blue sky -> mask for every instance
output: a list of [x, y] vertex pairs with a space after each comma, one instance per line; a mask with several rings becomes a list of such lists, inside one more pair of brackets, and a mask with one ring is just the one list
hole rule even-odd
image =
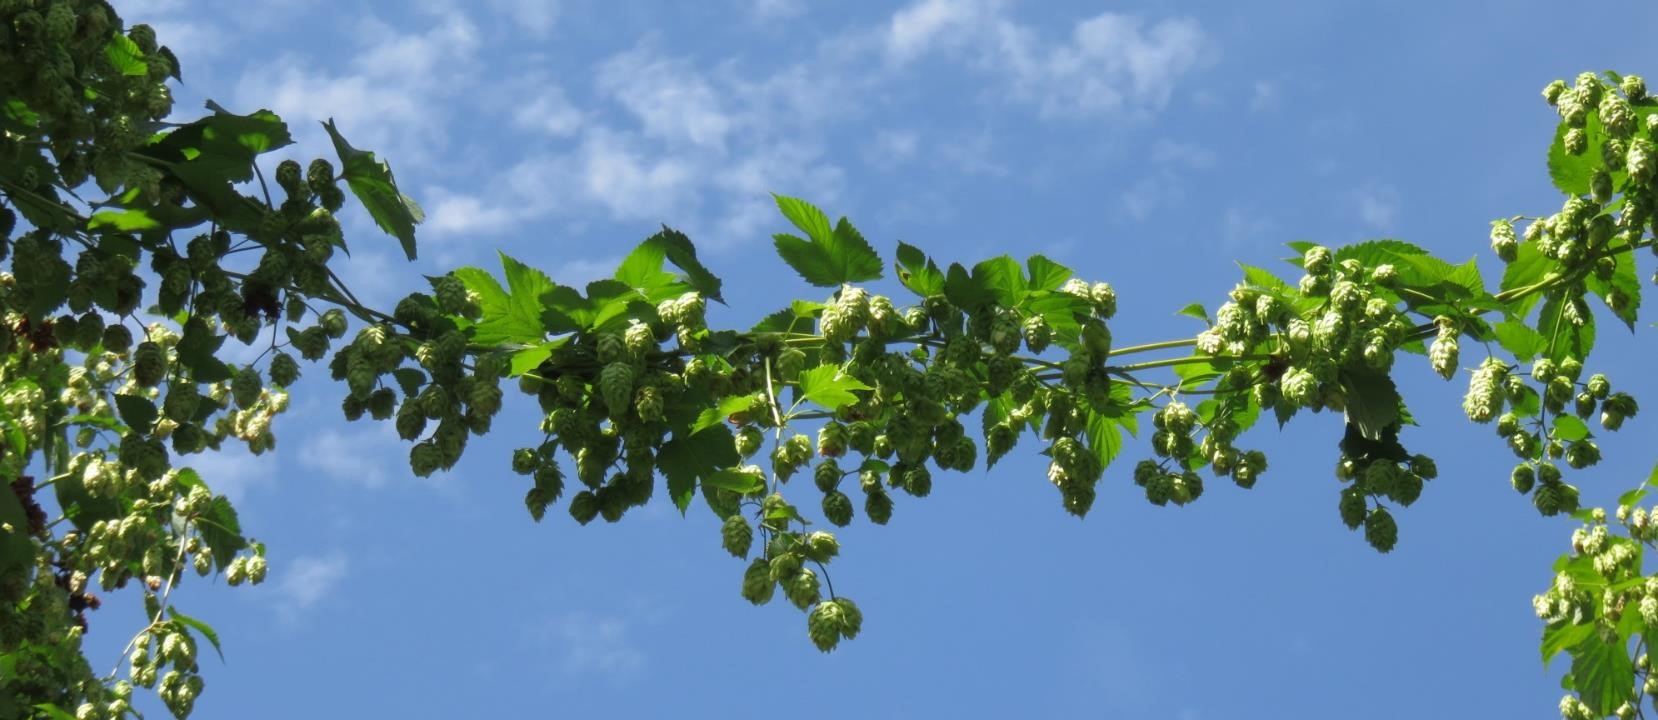
[[[1041, 252], [1119, 290], [1119, 344], [1187, 337], [1201, 328], [1173, 312], [1193, 300], [1215, 307], [1238, 276], [1233, 260], [1271, 266], [1297, 238], [1335, 244], [1392, 236], [1496, 270], [1485, 239], [1490, 219], [1558, 207], [1543, 166], [1555, 119], [1537, 93], [1548, 80], [1600, 69], [1658, 73], [1651, 42], [1658, 6], [1623, 4], [1612, 17], [1547, 2], [1264, 3], [708, 0], [698, 3], [483, 0], [224, 3], [118, 0], [127, 22], [151, 22], [182, 60], [181, 117], [211, 98], [242, 112], [270, 106], [295, 126], [300, 160], [328, 152], [317, 121], [333, 116], [353, 144], [379, 151], [429, 213], [413, 265], [359, 214], [347, 220], [355, 257], [344, 273], [359, 293], [387, 305], [430, 274], [510, 253], [571, 284], [598, 277], [662, 222], [690, 233], [728, 290], [713, 322], [741, 326], [795, 297], [819, 297], [771, 254], [768, 234], [785, 230], [766, 193], [799, 195], [852, 220], [887, 257], [900, 238], [948, 261]], [[1416, 358], [1397, 371], [1421, 428], [1406, 431], [1405, 444], [1438, 457], [1442, 475], [1400, 519], [1400, 546], [1383, 557], [1338, 522], [1337, 417], [1311, 416], [1246, 436], [1273, 464], [1251, 492], [1220, 482], [1189, 508], [1152, 508], [1127, 476], [1147, 446], [1130, 444], [1085, 522], [1067, 516], [1028, 444], [990, 471], [940, 477], [928, 499], [900, 498], [891, 526], [847, 528], [832, 580], [866, 612], [864, 635], [828, 656], [809, 645], [802, 616], [782, 602], [754, 609], [737, 595], [743, 564], [720, 551], [716, 519], [698, 505], [682, 519], [664, 499], [614, 525], [576, 526], [559, 506], [537, 525], [521, 509], [526, 480], [508, 472], [508, 451], [535, 437], [533, 408], [518, 402], [448, 475], [416, 480], [389, 425], [343, 422], [336, 387], [321, 379], [298, 387], [274, 456], [223, 455], [194, 464], [240, 504], [244, 527], [270, 545], [270, 580], [256, 590], [187, 582], [180, 604], [223, 632], [227, 663], [208, 660], [199, 717], [875, 717], [1348, 718], [1551, 717], [1560, 692], [1539, 661], [1531, 599], [1568, 543], [1570, 521], [1541, 519], [1508, 485], [1509, 454], [1495, 435], [1460, 418], [1461, 381], [1443, 384]], [[1607, 503], [1647, 474], [1654, 419], [1643, 414], [1603, 443], [1608, 462], [1575, 476], [1587, 502]], [[1592, 366], [1638, 396], [1654, 383], [1636, 375], [1655, 340], [1607, 330]], [[111, 660], [140, 613], [115, 602], [94, 616], [88, 647], [98, 668]]]

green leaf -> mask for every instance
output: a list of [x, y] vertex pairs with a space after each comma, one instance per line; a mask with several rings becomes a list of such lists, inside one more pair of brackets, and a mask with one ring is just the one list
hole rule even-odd
[[[1638, 277], [1636, 265], [1632, 252], [1620, 252], [1615, 257], [1616, 266], [1611, 278], [1604, 280], [1592, 273], [1586, 277], [1586, 285], [1614, 315], [1624, 322], [1633, 333], [1640, 304], [1642, 285]], [[1628, 302], [1622, 310], [1614, 309], [1607, 298], [1614, 291], [1624, 294]]]
[[1553, 437], [1564, 442], [1573, 442], [1587, 438], [1589, 434], [1588, 426], [1578, 417], [1571, 415], [1556, 415], [1553, 422]]
[[946, 278], [934, 262], [919, 249], [900, 240], [897, 252], [897, 276], [902, 284], [920, 297], [926, 297], [943, 293]]
[[249, 545], [242, 535], [236, 511], [227, 498], [220, 494], [214, 497], [201, 517], [198, 518], [198, 528], [203, 540], [210, 546], [216, 566], [221, 572], [225, 570], [238, 552]]
[[88, 220], [87, 227], [88, 231], [95, 231], [107, 228], [122, 232], [129, 232], [155, 229], [161, 227], [161, 223], [151, 216], [149, 212], [139, 209], [130, 210], [105, 210], [94, 213]]
[[725, 489], [743, 495], [751, 494], [762, 490], [765, 486], [763, 478], [757, 475], [733, 469], [724, 469], [714, 472], [702, 480], [703, 486]]
[[116, 394], [115, 399], [118, 412], [123, 422], [136, 433], [148, 433], [159, 414], [154, 402], [142, 396], [125, 394]]
[[539, 345], [546, 340], [543, 297], [558, 288], [544, 273], [501, 253], [500, 257], [507, 286], [505, 290], [488, 273], [476, 268], [462, 268], [453, 272], [467, 288], [477, 293], [482, 314], [474, 329], [473, 342], [485, 345], [510, 344], [525, 346]]
[[424, 213], [412, 199], [400, 192], [393, 177], [389, 164], [376, 160], [374, 153], [353, 148], [339, 133], [332, 118], [323, 124], [332, 140], [342, 165], [342, 177], [382, 230], [398, 238], [408, 259], [413, 261], [416, 257], [415, 226], [424, 220]]
[[43, 713], [52, 720], [76, 720], [74, 715], [52, 703], [41, 703], [33, 706], [34, 709]]
[[1563, 621], [1545, 627], [1541, 643], [1542, 660], [1545, 667], [1559, 654], [1578, 644], [1595, 633], [1594, 624], [1571, 624]]
[[1492, 329], [1500, 345], [1511, 353], [1521, 363], [1529, 362], [1545, 347], [1546, 342], [1542, 335], [1523, 322], [1508, 320], [1495, 324]]
[[657, 465], [667, 479], [668, 490], [676, 507], [684, 514], [696, 492], [698, 481], [706, 482], [719, 471], [736, 465], [742, 460], [735, 448], [734, 436], [731, 430], [723, 425], [715, 425], [697, 430], [684, 437], [677, 437], [663, 444], [657, 455]]
[[723, 303], [721, 293], [722, 281], [711, 273], [697, 258], [694, 245], [684, 234], [664, 225], [662, 230], [644, 241], [640, 247], [650, 247], [684, 273], [683, 282], [706, 298]]
[[555, 340], [543, 343], [521, 350], [512, 353], [510, 363], [509, 377], [517, 377], [533, 371], [537, 368], [552, 355], [553, 351], [566, 343], [569, 338], [560, 338]]
[[[1591, 193], [1591, 183], [1594, 172], [1603, 165], [1601, 148], [1605, 141], [1606, 134], [1595, 109], [1591, 108], [1583, 129], [1588, 141], [1584, 153], [1574, 156], [1566, 152], [1564, 139], [1569, 127], [1564, 123], [1559, 124], [1548, 152], [1548, 168], [1551, 180], [1561, 192], [1571, 195], [1585, 195]], [[1622, 179], [1614, 176], [1614, 181]]]
[[832, 411], [849, 404], [857, 402], [858, 398], [852, 391], [873, 389], [853, 377], [843, 374], [839, 365], [820, 365], [801, 373], [797, 383], [803, 400], [815, 403]]
[[831, 229], [826, 214], [803, 200], [774, 195], [780, 210], [793, 224], [807, 234], [809, 240], [786, 234], [774, 235], [777, 252], [806, 281], [816, 286], [831, 287], [846, 283], [879, 279], [882, 274], [882, 262], [874, 250], [844, 217]]
[[1123, 444], [1121, 424], [1116, 420], [1102, 413], [1089, 411], [1086, 430], [1088, 446], [1098, 459], [1102, 468], [1108, 467], [1120, 453]]
[[1591, 634], [1569, 650], [1573, 660], [1570, 672], [1571, 680], [1581, 699], [1598, 718], [1610, 715], [1624, 702], [1634, 699], [1634, 667], [1623, 642], [1604, 642], [1597, 632]]
[[215, 333], [205, 322], [198, 318], [191, 318], [185, 322], [182, 335], [177, 347], [177, 355], [179, 363], [189, 370], [192, 378], [199, 382], [217, 382], [231, 378], [232, 374], [228, 365], [218, 359], [216, 354], [225, 341], [226, 336]]
[[679, 284], [674, 274], [664, 271], [662, 267], [665, 257], [665, 249], [657, 244], [646, 242], [637, 246], [620, 264], [614, 274], [616, 280], [629, 286], [653, 303], [682, 294], [684, 286]]
[[1389, 375], [1365, 369], [1347, 368], [1340, 374], [1341, 382], [1347, 395], [1346, 416], [1349, 423], [1358, 428], [1364, 438], [1370, 440], [1381, 440], [1391, 427], [1396, 434], [1399, 422], [1402, 399], [1394, 383]]
[[1026, 262], [1029, 277], [1028, 284], [1030, 291], [1055, 291], [1062, 287], [1066, 281], [1072, 277], [1073, 271], [1069, 268], [1053, 261], [1041, 255], [1031, 255]]
[[947, 272], [943, 292], [946, 298], [952, 303], [969, 312], [998, 302], [998, 293], [988, 285], [986, 276], [971, 274], [960, 264], [952, 263]]
[[1545, 356], [1558, 362], [1568, 357], [1583, 359], [1589, 357], [1594, 345], [1596, 333], [1594, 315], [1590, 313], [1584, 313], [1581, 326], [1567, 320], [1564, 312], [1568, 297], [1565, 291], [1559, 289], [1550, 292], [1544, 302], [1538, 322], [1538, 329], [1545, 342], [1543, 350]]
[[812, 333], [818, 316], [826, 306], [822, 304], [796, 300], [787, 308], [768, 315], [752, 328], [752, 332], [761, 333]]
[[123, 34], [116, 32], [110, 34], [110, 39], [105, 43], [104, 50], [105, 57], [116, 72], [126, 77], [142, 77], [148, 75], [148, 65], [141, 50], [135, 42]]
[[[28, 533], [27, 514], [16, 494], [8, 489], [0, 494], [0, 577], [25, 578], [35, 563], [35, 546]], [[9, 589], [0, 587], [0, 601], [15, 603], [21, 597], [8, 597], [4, 594]]]
[[695, 433], [707, 428], [721, 425], [730, 417], [739, 413], [745, 412], [763, 397], [763, 393], [757, 392], [745, 395], [724, 397], [715, 407], [704, 408], [690, 428], [691, 432]]
[[1203, 304], [1199, 303], [1190, 303], [1175, 314], [1194, 318], [1201, 321], [1208, 325], [1213, 325], [1213, 322], [1209, 316]]
[[169, 606], [168, 611], [170, 617], [175, 620], [194, 630], [210, 643], [223, 663], [224, 660], [222, 649], [218, 635], [213, 628], [204, 622], [178, 611], [175, 607]]
[[972, 274], [976, 282], [991, 292], [999, 303], [1007, 307], [1018, 307], [1023, 301], [1028, 291], [1028, 284], [1024, 276], [1022, 267], [1015, 259], [1007, 254], [978, 263], [973, 269]]
[[52, 485], [58, 504], [77, 529], [86, 532], [98, 521], [115, 519], [125, 514], [122, 504], [114, 498], [104, 497], [94, 497], [86, 490], [80, 473], [69, 473], [59, 477]]

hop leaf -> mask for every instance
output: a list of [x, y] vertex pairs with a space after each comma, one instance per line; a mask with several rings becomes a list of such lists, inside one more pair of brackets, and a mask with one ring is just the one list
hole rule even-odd
[[753, 536], [752, 527], [739, 515], [732, 515], [725, 520], [722, 526], [722, 547], [736, 558], [745, 558], [752, 546]]

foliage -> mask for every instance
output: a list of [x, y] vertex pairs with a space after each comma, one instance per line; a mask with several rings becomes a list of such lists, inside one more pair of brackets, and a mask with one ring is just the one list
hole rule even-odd
[[[242, 441], [256, 455], [275, 446], [271, 427], [305, 361], [322, 361], [345, 386], [344, 416], [393, 422], [417, 476], [454, 467], [472, 436], [487, 434], [510, 386], [541, 406], [540, 439], [512, 453], [511, 468], [529, 478], [524, 505], [537, 522], [560, 500], [577, 522], [616, 521], [653, 498], [659, 481], [682, 513], [699, 500], [721, 519], [721, 546], [743, 562], [740, 596], [758, 605], [780, 595], [805, 615], [808, 639], [825, 652], [860, 633], [863, 612], [829, 578], [840, 545], [830, 526], [890, 522], [899, 496], [928, 496], [934, 472], [991, 466], [1021, 442], [1039, 444], [1063, 509], [1086, 516], [1100, 482], [1149, 413], [1151, 454], [1128, 472], [1153, 505], [1196, 502], [1209, 476], [1253, 488], [1268, 459], [1238, 442], [1268, 412], [1281, 425], [1304, 411], [1342, 416], [1335, 515], [1382, 553], [1400, 542], [1396, 511], [1412, 505], [1438, 473], [1434, 461], [1401, 445], [1400, 429], [1415, 422], [1390, 375], [1398, 358], [1419, 354], [1448, 382], [1467, 372], [1463, 407], [1469, 421], [1492, 424], [1517, 461], [1509, 477], [1543, 515], [1568, 514], [1583, 523], [1536, 608], [1544, 623], [1543, 660], [1568, 653], [1566, 717], [1634, 716], [1658, 686], [1644, 652], [1658, 627], [1658, 577], [1644, 575], [1642, 551], [1658, 538], [1658, 512], [1637, 507], [1658, 474], [1607, 512], [1583, 509], [1567, 473], [1599, 462], [1598, 433], [1617, 431], [1639, 406], [1589, 365], [1599, 316], [1635, 327], [1641, 292], [1634, 255], [1652, 241], [1658, 107], [1637, 77], [1583, 75], [1544, 91], [1562, 118], [1547, 164], [1566, 201], [1556, 214], [1494, 221], [1490, 247], [1506, 268], [1493, 294], [1473, 260], [1453, 265], [1403, 241], [1378, 240], [1335, 249], [1298, 242], [1294, 282], [1252, 265], [1212, 314], [1199, 303], [1183, 311], [1207, 324], [1195, 337], [1125, 346], [1114, 343], [1115, 290], [1041, 256], [945, 264], [904, 243], [884, 259], [854, 226], [796, 198], [776, 196], [780, 213], [803, 235], [777, 234], [778, 256], [826, 298], [794, 301], [746, 331], [708, 328], [704, 310], [723, 288], [685, 236], [667, 227], [638, 245], [609, 278], [573, 289], [504, 254], [500, 271], [460, 267], [384, 311], [362, 306], [332, 272], [346, 187], [411, 259], [421, 210], [398, 189], [389, 166], [326, 125], [339, 161], [277, 162], [272, 197], [259, 158], [292, 142], [286, 124], [269, 110], [240, 115], [218, 106], [189, 124], [165, 125], [177, 63], [146, 25], [127, 26], [100, 0], [0, 0], [0, 262], [0, 451], [0, 597], [0, 716], [117, 717], [130, 714], [133, 686], [153, 688], [176, 716], [187, 716], [203, 687], [197, 642], [219, 647], [217, 631], [173, 605], [186, 570], [257, 585], [267, 572], [263, 546], [245, 537], [232, 505], [186, 464], [190, 456]], [[96, 675], [79, 648], [100, 590], [134, 588], [149, 616], [111, 673]], [[889, 267], [913, 298], [905, 302], [869, 292]], [[254, 362], [235, 368], [224, 360], [228, 340], [265, 348]], [[1463, 339], [1488, 354], [1464, 365]]]

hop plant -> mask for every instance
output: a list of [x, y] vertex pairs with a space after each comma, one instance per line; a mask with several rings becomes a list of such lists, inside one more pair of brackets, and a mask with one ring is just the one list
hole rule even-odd
[[1486, 423], [1496, 418], [1503, 408], [1503, 380], [1510, 368], [1501, 361], [1493, 357], [1487, 359], [1472, 375], [1467, 393], [1464, 398], [1463, 407], [1466, 416], [1473, 422]]
[[739, 515], [732, 515], [726, 518], [722, 526], [722, 547], [735, 557], [740, 558], [746, 557], [751, 547], [753, 539], [753, 528]]
[[1437, 326], [1437, 335], [1429, 351], [1430, 364], [1433, 370], [1443, 378], [1449, 380], [1457, 370], [1459, 358], [1459, 341], [1456, 323], [1450, 317], [1440, 316], [1434, 321]]

